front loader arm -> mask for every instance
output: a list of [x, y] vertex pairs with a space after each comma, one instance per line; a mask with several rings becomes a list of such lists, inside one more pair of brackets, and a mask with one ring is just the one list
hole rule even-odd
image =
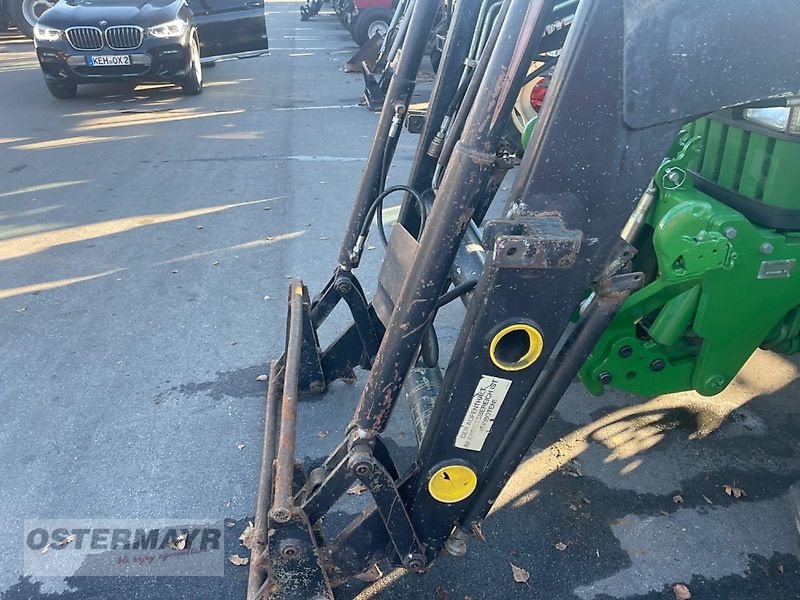
[[[779, 0], [765, 0], [757, 6], [720, 0], [580, 0], [532, 140], [519, 166], [501, 218], [481, 223], [509, 161], [500, 144], [514, 102], [556, 11], [565, 9], [551, 0], [506, 0], [462, 100], [449, 143], [434, 148], [432, 141], [441, 124], [426, 124], [398, 221], [389, 239], [375, 299], [369, 304], [354, 276], [370, 223], [388, 191], [385, 178], [420, 63], [420, 48], [404, 48], [383, 107], [383, 112], [332, 281], [311, 304], [301, 281], [292, 282], [286, 353], [269, 384], [272, 400], [283, 394], [280, 427], [268, 427], [265, 456], [275, 455], [276, 470], [265, 464], [263, 480], [272, 508], [268, 515], [256, 515], [265, 544], [253, 552], [251, 598], [332, 598], [333, 587], [379, 563], [423, 572], [443, 549], [460, 555], [572, 380], [626, 298], [644, 284], [644, 275], [631, 268], [636, 242], [656, 192], [650, 182], [684, 122], [703, 113], [800, 90], [800, 76], [793, 66], [799, 44], [793, 29], [800, 20], [800, 4]], [[334, 378], [348, 376], [358, 364], [370, 371], [344, 440], [322, 466], [305, 475], [295, 465], [293, 431], [298, 391], [317, 391]], [[411, 404], [420, 445], [411, 470], [400, 474], [380, 438], [403, 391]], [[361, 483], [375, 503], [332, 540], [324, 539], [319, 520], [353, 483]], [[460, 294], [468, 309], [445, 372], [439, 366], [434, 323], [438, 307]], [[342, 298], [349, 304], [355, 321], [331, 348], [320, 349], [314, 331]], [[436, 10], [417, 0], [405, 41], [422, 40]], [[441, 118], [457, 93], [456, 86], [436, 84], [430, 118]], [[447, 43], [438, 72], [453, 73], [464, 60], [466, 43]], [[470, 0], [457, 4], [450, 28], [463, 41], [463, 18], [474, 22], [479, 12]], [[452, 147], [436, 158], [443, 169], [438, 181], [427, 155]], [[753, 74], [750, 51], [769, 58]], [[477, 263], [467, 261], [475, 245], [481, 246]], [[745, 86], [738, 77], [719, 74], [748, 72]], [[477, 280], [458, 279], [463, 271], [477, 274]], [[755, 28], [770, 35], [741, 37]], [[452, 282], [458, 294], [446, 294]]]

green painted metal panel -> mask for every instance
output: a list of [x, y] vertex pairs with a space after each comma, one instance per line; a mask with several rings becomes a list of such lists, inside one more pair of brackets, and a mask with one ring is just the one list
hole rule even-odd
[[742, 169], [742, 175], [739, 188], [739, 193], [751, 199], [762, 198], [771, 151], [774, 144], [774, 140], [764, 135], [751, 133], [747, 151]]
[[719, 175], [728, 128], [727, 126], [717, 121], [710, 121], [705, 139], [705, 147], [703, 160], [701, 170], [701, 174], [706, 178], [713, 181], [717, 181]]
[[794, 143], [784, 140], [776, 140], [770, 162], [769, 169], [764, 186], [763, 201], [768, 204], [785, 208], [800, 209], [800, 143]]
[[739, 188], [741, 176], [747, 150], [749, 138], [749, 132], [734, 127], [730, 127], [727, 134], [721, 167], [719, 172], [718, 183], [722, 186], [734, 190]]

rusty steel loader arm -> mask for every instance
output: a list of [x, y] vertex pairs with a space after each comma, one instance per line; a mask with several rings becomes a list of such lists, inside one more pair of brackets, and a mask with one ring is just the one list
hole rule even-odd
[[[475, 27], [486, 2], [458, 0], [407, 185], [386, 187], [386, 179], [437, 8], [433, 0], [416, 1], [332, 278], [312, 303], [300, 279], [291, 282], [285, 354], [270, 367], [263, 458], [248, 598], [333, 598], [333, 588], [379, 564], [422, 573], [443, 550], [461, 554], [622, 302], [643, 284], [643, 274], [630, 267], [643, 215], [654, 194], [649, 183], [683, 124], [698, 115], [800, 91], [800, 75], [794, 65], [800, 46], [794, 27], [800, 20], [800, 4], [787, 0], [740, 1], [722, 0], [585, 0], [557, 3], [552, 0], [504, 0], [479, 59], [462, 78]], [[357, 367], [368, 376], [343, 440], [325, 462], [307, 473], [296, 462], [297, 403], [300, 393], [321, 393], [336, 379], [352, 380]], [[499, 218], [483, 221], [502, 180], [515, 164], [503, 143], [511, 111], [533, 60], [559, 58], [546, 101]], [[374, 296], [368, 298], [355, 274], [372, 223], [389, 193], [403, 194], [398, 221], [391, 230]], [[381, 437], [402, 394], [409, 402], [420, 448], [411, 468], [401, 473]], [[328, 511], [357, 482], [373, 502], [333, 539], [326, 539], [320, 523]], [[438, 309], [459, 297], [467, 310], [446, 369], [440, 368], [435, 322]], [[321, 349], [316, 331], [342, 299], [350, 310], [352, 322], [330, 346]], [[569, 32], [549, 26], [569, 13]]]

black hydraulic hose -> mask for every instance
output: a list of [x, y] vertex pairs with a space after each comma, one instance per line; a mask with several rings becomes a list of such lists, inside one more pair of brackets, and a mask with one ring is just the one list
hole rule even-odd
[[368, 236], [369, 230], [373, 220], [378, 212], [378, 230], [384, 246], [388, 244], [388, 240], [383, 229], [383, 225], [382, 216], [379, 210], [382, 206], [384, 199], [391, 194], [399, 191], [403, 191], [409, 193], [413, 197], [417, 204], [422, 218], [423, 228], [427, 217], [427, 209], [421, 195], [417, 191], [410, 187], [405, 185], [395, 185], [381, 192], [373, 201], [368, 210], [360, 231], [354, 251], [359, 253], [363, 250], [363, 246]]
[[381, 174], [378, 191], [381, 193], [385, 190], [385, 186], [388, 175], [388, 172], [392, 162], [397, 143], [399, 142], [399, 128], [397, 132], [394, 136], [390, 135], [383, 152]]
[[436, 309], [440, 308], [453, 301], [459, 298], [473, 289], [477, 284], [479, 280], [470, 280], [454, 287], [440, 297], [436, 304]]
[[544, 73], [552, 67], [557, 63], [557, 58], [553, 57], [547, 61], [542, 65], [527, 75], [523, 83], [523, 87], [531, 82]]
[[[405, 191], [412, 196], [420, 212], [421, 218], [421, 228], [424, 227], [427, 216], [427, 206], [423, 201], [421, 195], [415, 190], [409, 186], [397, 185], [389, 189], [395, 191]], [[383, 196], [380, 201], [376, 211], [376, 215], [377, 227], [381, 241], [384, 247], [388, 246], [388, 240], [384, 228], [382, 210], [383, 212], [383, 200], [387, 196]]]

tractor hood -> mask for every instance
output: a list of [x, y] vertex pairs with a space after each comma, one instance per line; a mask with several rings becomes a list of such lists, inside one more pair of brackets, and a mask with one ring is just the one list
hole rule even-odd
[[103, 27], [115, 25], [136, 25], [147, 27], [159, 24], [176, 18], [184, 0], [62, 0], [42, 15], [40, 23], [45, 26], [61, 29], [76, 26], [86, 26]]

